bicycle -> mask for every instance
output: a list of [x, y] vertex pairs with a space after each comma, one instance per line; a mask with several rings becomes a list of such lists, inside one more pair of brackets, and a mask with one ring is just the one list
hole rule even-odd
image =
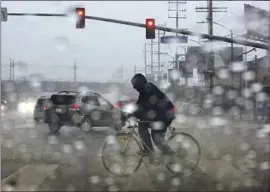
[[[142, 163], [144, 157], [136, 153], [138, 151], [142, 151], [144, 142], [141, 139], [138, 134], [135, 130], [138, 126], [139, 123], [149, 123], [149, 121], [137, 121], [137, 123], [131, 126], [130, 122], [126, 122], [129, 124], [127, 127], [129, 131], [120, 131], [110, 138], [113, 140], [108, 139], [104, 144], [102, 150], [102, 161], [105, 168], [108, 172], [116, 176], [127, 177], [136, 172], [140, 167]], [[182, 132], [176, 132], [175, 128], [169, 125], [170, 135], [167, 141], [168, 145], [175, 139], [179, 141], [179, 142], [187, 140], [185, 139], [191, 140], [193, 144], [195, 144], [197, 151], [197, 158], [193, 164], [193, 167], [188, 172], [186, 168], [183, 172], [180, 164], [175, 163], [179, 153], [183, 152], [183, 148], [177, 147], [176, 151], [176, 155], [172, 157], [175, 162], [170, 162], [165, 165], [168, 171], [175, 175], [182, 174], [191, 174], [196, 168], [200, 160], [201, 154], [201, 149], [199, 144], [194, 137], [189, 134]], [[127, 141], [127, 145], [125, 146], [123, 150], [118, 151], [111, 156], [117, 157], [118, 154], [122, 157], [127, 158], [131, 156], [128, 152], [133, 146], [138, 147], [139, 150], [135, 151], [135, 155], [139, 158], [137, 163], [135, 163], [135, 169], [129, 169], [126, 173], [122, 173], [120, 166], [117, 164], [115, 164], [114, 170], [109, 164], [106, 159], [107, 151], [106, 153], [106, 148], [111, 146], [114, 148], [109, 150], [111, 153], [116, 147], [120, 148], [124, 141]], [[151, 164], [156, 165], [160, 165], [166, 159], [162, 159], [157, 162], [151, 162], [151, 159], [149, 158]], [[131, 145], [131, 141], [135, 141], [135, 145]], [[117, 144], [116, 140], [120, 141], [120, 145]], [[174, 166], [168, 166], [170, 163], [174, 164]], [[113, 147], [113, 144], [117, 145]], [[188, 151], [184, 149], [186, 153]], [[181, 160], [184, 157], [180, 157]], [[126, 171], [126, 168], [123, 169]]]

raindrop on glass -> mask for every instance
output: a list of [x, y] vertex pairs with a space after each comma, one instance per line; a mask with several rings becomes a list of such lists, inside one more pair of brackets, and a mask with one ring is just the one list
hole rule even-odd
[[68, 48], [69, 44], [69, 40], [65, 37], [63, 37], [59, 36], [59, 37], [54, 38], [54, 42], [55, 44], [56, 50], [60, 51], [64, 51]]

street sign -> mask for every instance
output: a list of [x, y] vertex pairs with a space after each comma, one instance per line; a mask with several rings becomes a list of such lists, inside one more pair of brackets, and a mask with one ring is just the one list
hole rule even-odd
[[184, 43], [188, 43], [188, 36], [163, 36], [165, 37], [161, 37], [161, 43], [165, 44], [169, 44], [178, 43], [176, 44]]
[[7, 8], [6, 7], [2, 7], [1, 10], [1, 21], [7, 22], [8, 17], [7, 19], [8, 16], [7, 13]]

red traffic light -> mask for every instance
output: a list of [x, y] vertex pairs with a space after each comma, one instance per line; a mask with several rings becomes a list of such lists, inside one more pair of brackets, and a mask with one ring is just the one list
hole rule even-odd
[[147, 18], [149, 19], [146, 19], [146, 27], [149, 28], [153, 28], [151, 27], [155, 28], [155, 19], [151, 18]]
[[155, 39], [155, 19], [151, 18], [147, 18], [146, 21], [145, 26], [146, 24], [146, 39]]
[[85, 15], [85, 8], [76, 8], [77, 15], [81, 17], [84, 17]]
[[76, 8], [77, 19], [76, 23], [76, 27], [77, 29], [84, 28], [85, 28], [85, 8]]

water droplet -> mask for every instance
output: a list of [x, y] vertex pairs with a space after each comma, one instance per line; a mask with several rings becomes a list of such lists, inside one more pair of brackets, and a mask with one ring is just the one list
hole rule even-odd
[[55, 46], [58, 51], [63, 51], [67, 49], [69, 45], [69, 41], [66, 37], [62, 37], [61, 36], [54, 38]]
[[261, 92], [256, 94], [256, 99], [258, 102], [262, 102], [266, 100], [267, 99], [267, 95], [265, 93]]
[[58, 140], [56, 136], [49, 136], [48, 139], [48, 143], [53, 145], [54, 144], [58, 144]]
[[246, 67], [243, 62], [234, 62], [230, 64], [230, 70], [234, 72], [243, 72], [246, 68]]
[[224, 90], [222, 86], [216, 86], [215, 88], [214, 86], [213, 92], [215, 95], [219, 95], [223, 94]]
[[165, 179], [165, 174], [164, 173], [160, 173], [157, 175], [157, 179], [160, 181], [164, 181]]
[[227, 98], [231, 100], [235, 99], [237, 97], [238, 93], [237, 92], [233, 90], [229, 90], [226, 94]]
[[250, 179], [247, 179], [244, 183], [245, 186], [247, 187], [251, 187], [252, 185], [252, 181], [253, 183], [252, 179], [248, 178]]
[[223, 184], [219, 183], [216, 185], [216, 189], [219, 190], [224, 190], [224, 188], [225, 188]]
[[247, 98], [252, 96], [252, 92], [251, 91], [249, 88], [246, 88], [242, 90], [242, 95]]
[[153, 124], [152, 122], [151, 128], [154, 130], [159, 130], [163, 129], [164, 125], [162, 122], [154, 122]]
[[257, 155], [257, 153], [253, 150], [252, 150], [248, 152], [247, 158], [250, 159], [254, 159]]
[[219, 70], [217, 74], [218, 75], [220, 79], [228, 79], [230, 76], [229, 71], [227, 69], [223, 68]]
[[181, 124], [186, 122], [187, 119], [185, 115], [176, 115], [176, 119], [177, 123]]
[[31, 138], [36, 138], [37, 136], [37, 131], [32, 129], [30, 131], [29, 129], [28, 136]]
[[240, 144], [240, 148], [242, 151], [246, 151], [250, 149], [250, 147], [248, 143], [242, 143]]
[[232, 156], [228, 154], [224, 156], [223, 155], [223, 159], [227, 162], [228, 162], [228, 163], [232, 161]]
[[70, 184], [69, 184], [67, 188], [67, 191], [75, 191], [76, 189], [74, 185]]
[[251, 86], [252, 91], [256, 93], [260, 92], [262, 90], [263, 86], [259, 83], [253, 83]]
[[232, 188], [236, 188], [240, 186], [240, 182], [238, 181], [232, 181], [231, 186]]
[[98, 176], [92, 176], [89, 178], [89, 182], [93, 184], [96, 184], [100, 182], [100, 177]]
[[116, 187], [118, 186], [112, 185], [110, 186], [109, 187], [108, 191], [118, 191], [120, 190]]
[[72, 151], [72, 146], [69, 144], [64, 144], [62, 149], [64, 153], [71, 153]]
[[12, 140], [5, 140], [3, 145], [7, 148], [12, 148], [14, 144]]
[[107, 142], [110, 146], [111, 145], [116, 143], [116, 139], [115, 136], [110, 135], [110, 136], [107, 137]]
[[108, 185], [113, 185], [114, 183], [114, 182], [113, 178], [109, 177], [110, 178], [106, 178], [105, 181]]
[[265, 170], [269, 169], [269, 162], [265, 161], [265, 162], [260, 163], [260, 169]]
[[101, 117], [101, 113], [98, 111], [92, 111], [91, 114], [92, 119], [95, 120], [99, 120]]
[[242, 76], [243, 80], [247, 81], [251, 81], [255, 79], [256, 76], [254, 71], [246, 71], [248, 72], [244, 72]]
[[84, 147], [84, 142], [79, 140], [80, 141], [75, 141], [74, 144], [75, 149], [80, 150], [82, 150]]
[[171, 182], [173, 186], [177, 186], [181, 184], [181, 182], [180, 178], [173, 178]]

